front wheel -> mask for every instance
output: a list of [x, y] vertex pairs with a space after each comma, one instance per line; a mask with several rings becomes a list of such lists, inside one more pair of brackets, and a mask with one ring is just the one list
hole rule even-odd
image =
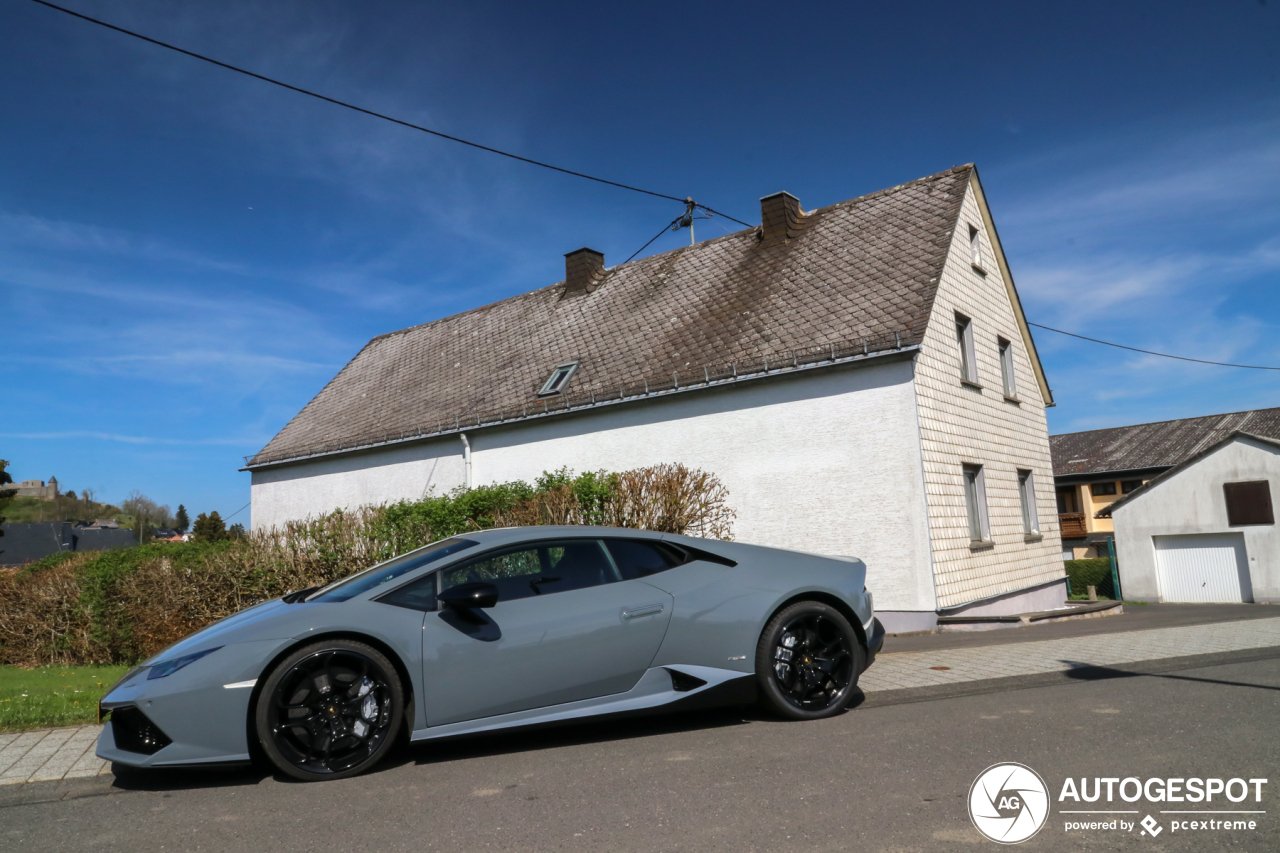
[[264, 751], [277, 768], [295, 778], [308, 781], [344, 778], [362, 773], [380, 761], [391, 747], [402, 722], [404, 701], [402, 684], [391, 662], [375, 648], [355, 641], [333, 640], [312, 644], [293, 652], [272, 670], [262, 688], [255, 711], [256, 730]]
[[817, 601], [802, 601], [784, 608], [766, 626], [759, 641], [756, 658], [757, 686], [762, 705], [769, 711], [789, 719], [808, 720], [829, 717], [844, 709], [852, 699], [858, 675], [862, 672], [865, 652], [848, 620], [835, 608]]

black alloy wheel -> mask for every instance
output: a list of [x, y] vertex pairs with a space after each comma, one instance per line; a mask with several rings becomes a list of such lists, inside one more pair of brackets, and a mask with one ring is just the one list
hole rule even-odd
[[865, 652], [848, 620], [836, 609], [820, 602], [804, 601], [792, 605], [779, 612], [766, 626], [757, 649], [756, 668], [759, 693], [764, 706], [775, 713], [793, 719], [818, 719], [836, 714], [847, 706], [854, 696], [857, 679], [862, 670]]
[[312, 644], [291, 654], [273, 670], [260, 692], [255, 715], [258, 736], [263, 748], [275, 766], [288, 775], [307, 781], [344, 778], [364, 772], [386, 756], [402, 723], [404, 701], [400, 678], [387, 658], [371, 646], [345, 639]]

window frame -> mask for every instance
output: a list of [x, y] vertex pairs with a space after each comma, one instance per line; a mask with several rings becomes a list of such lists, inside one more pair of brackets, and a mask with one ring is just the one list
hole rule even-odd
[[573, 360], [556, 365], [536, 396], [541, 398], [558, 395], [562, 393], [575, 374], [580, 364], [580, 360]]
[[1009, 399], [1017, 400], [1017, 387], [1013, 345], [1011, 341], [1002, 337], [997, 337], [999, 359], [1001, 366], [1003, 393]]
[[[1092, 497], [1108, 497], [1118, 495], [1117, 481], [1113, 481], [1089, 483], [1090, 493]], [[1101, 491], [1098, 487], [1105, 487], [1110, 486], [1110, 491]]]
[[977, 463], [962, 463], [962, 471], [966, 508], [966, 516], [971, 545], [991, 545], [990, 521], [985, 486], [985, 466]]
[[974, 324], [972, 319], [956, 311], [955, 321], [957, 340], [960, 350], [960, 367], [961, 381], [979, 388], [976, 353], [974, 342]]
[[1034, 472], [1029, 469], [1017, 469], [1017, 474], [1023, 522], [1024, 534], [1028, 536], [1037, 536], [1041, 534], [1036, 499]]
[[[1223, 490], [1228, 527], [1275, 525], [1274, 504], [1271, 497], [1269, 479], [1258, 480], [1223, 482]], [[1260, 487], [1265, 500], [1253, 506], [1240, 506], [1239, 501], [1248, 499], [1244, 493], [1247, 487]], [[1233, 501], [1233, 491], [1236, 496]]]

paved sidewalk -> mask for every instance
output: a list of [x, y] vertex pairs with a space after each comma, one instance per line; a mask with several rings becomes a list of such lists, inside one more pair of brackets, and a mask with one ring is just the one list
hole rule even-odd
[[[1280, 646], [1280, 617], [1244, 620], [992, 645], [882, 654], [860, 680], [859, 686], [868, 694], [973, 681], [1067, 671], [1087, 667], [1110, 666], [1170, 658]], [[109, 765], [93, 754], [100, 727], [91, 725], [78, 727], [0, 734], [0, 785], [88, 777], [110, 772]]]
[[0, 732], [0, 785], [41, 781], [52, 781], [93, 776], [109, 772], [109, 764], [95, 756], [94, 751], [101, 727], [97, 725], [35, 730], [20, 732]]
[[1065, 671], [1077, 668], [1107, 666], [1178, 657], [1280, 646], [1280, 617], [1184, 626], [997, 645], [882, 654], [858, 682], [865, 693], [950, 684], [970, 681]]

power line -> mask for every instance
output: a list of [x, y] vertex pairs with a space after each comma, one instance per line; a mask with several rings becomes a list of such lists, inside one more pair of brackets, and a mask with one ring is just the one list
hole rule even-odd
[[1272, 370], [1280, 370], [1280, 367], [1272, 366], [1263, 366], [1227, 363], [1191, 358], [1146, 350], [1106, 341], [1068, 332], [1028, 321], [1029, 325], [1064, 335], [1100, 344], [1131, 351], [1161, 357], [1209, 365], [1249, 369]]
[[628, 263], [647, 248], [663, 234], [672, 229], [684, 216], [683, 214], [668, 223], [655, 235], [623, 263]]
[[[38, 4], [74, 17], [240, 74], [345, 108], [441, 138], [529, 164], [614, 187], [683, 203], [685, 199], [601, 178], [518, 155], [438, 131], [305, 89], [159, 40], [44, 0], [31, 0]], [[751, 225], [724, 214], [717, 214], [747, 227]], [[703, 205], [696, 205], [709, 212], [716, 212]]]

